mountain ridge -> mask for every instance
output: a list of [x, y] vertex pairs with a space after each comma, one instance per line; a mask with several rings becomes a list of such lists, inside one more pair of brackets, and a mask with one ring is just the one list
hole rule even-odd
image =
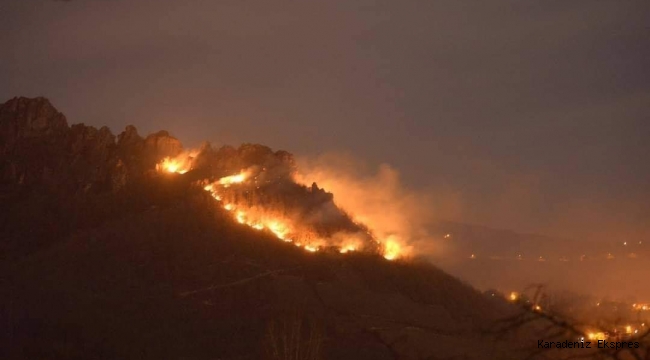
[[182, 145], [165, 131], [142, 138], [132, 126], [116, 137], [106, 130], [78, 125], [68, 127], [66, 118], [44, 99], [14, 98], [0, 107], [0, 188], [5, 206], [1, 212], [0, 304], [0, 349], [6, 359], [166, 358], [175, 359], [276, 359], [267, 349], [275, 337], [295, 335], [295, 325], [302, 340], [293, 345], [303, 350], [315, 341], [321, 344], [320, 359], [348, 359], [517, 358], [517, 352], [482, 333], [497, 319], [514, 311], [505, 303], [487, 300], [477, 291], [430, 264], [418, 261], [388, 261], [373, 249], [345, 254], [325, 248], [313, 254], [277, 238], [273, 233], [256, 230], [234, 221], [232, 214], [196, 183], [207, 175], [219, 178], [255, 164], [261, 193], [246, 200], [281, 205], [312, 226], [315, 233], [368, 231], [332, 204], [333, 195], [317, 187], [298, 186], [287, 177], [294, 165], [291, 154], [252, 144], [216, 149], [206, 146], [194, 160], [205, 165], [181, 174], [161, 172], [156, 166], [162, 159], [183, 153]]

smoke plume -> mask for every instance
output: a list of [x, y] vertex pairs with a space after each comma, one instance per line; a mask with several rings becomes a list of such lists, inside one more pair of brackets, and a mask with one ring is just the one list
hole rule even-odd
[[432, 199], [428, 194], [407, 189], [402, 185], [398, 171], [387, 164], [381, 164], [377, 169], [372, 169], [347, 155], [335, 154], [327, 154], [314, 158], [299, 158], [295, 181], [302, 184], [309, 185], [315, 182], [320, 187], [334, 194], [334, 202], [351, 216], [355, 222], [366, 224], [375, 237], [389, 249], [395, 246], [400, 254], [415, 255], [431, 254], [436, 251], [435, 245], [426, 228], [433, 221], [432, 208]]

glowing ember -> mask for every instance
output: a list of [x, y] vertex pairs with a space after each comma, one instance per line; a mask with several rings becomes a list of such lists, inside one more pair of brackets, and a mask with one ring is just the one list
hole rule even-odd
[[519, 294], [516, 292], [511, 292], [509, 298], [512, 301], [517, 301], [519, 297]]

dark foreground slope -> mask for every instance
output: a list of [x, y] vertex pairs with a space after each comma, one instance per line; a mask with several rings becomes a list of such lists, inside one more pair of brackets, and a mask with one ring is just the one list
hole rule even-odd
[[[2, 256], [0, 271], [0, 358], [15, 359], [316, 359], [307, 352], [319, 346], [320, 359], [504, 359], [521, 357], [511, 348], [482, 335], [481, 331], [507, 312], [501, 304], [488, 302], [477, 292], [429, 264], [390, 262], [374, 254], [309, 253], [232, 221], [230, 215], [184, 175], [149, 173], [158, 160], [177, 151], [174, 139], [163, 133], [153, 135], [156, 141], [139, 138], [128, 151], [129, 128], [115, 140], [108, 131], [76, 126], [85, 139], [77, 149], [64, 118], [43, 99], [16, 99], [0, 108], [2, 192]], [[305, 354], [300, 357], [282, 356], [282, 345], [286, 342], [293, 351]]]

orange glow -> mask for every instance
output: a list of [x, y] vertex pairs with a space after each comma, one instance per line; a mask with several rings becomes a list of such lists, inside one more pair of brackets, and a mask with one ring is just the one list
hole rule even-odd
[[[298, 231], [291, 220], [283, 215], [275, 214], [269, 211], [255, 207], [251, 207], [243, 204], [235, 204], [229, 202], [223, 205], [224, 209], [233, 213], [234, 219], [240, 224], [248, 226], [258, 231], [267, 230], [278, 239], [285, 242], [293, 243], [294, 241], [291, 235], [300, 235], [305, 230]], [[238, 174], [224, 177], [210, 184], [204, 186], [203, 189], [211, 194], [215, 200], [222, 202], [224, 195], [222, 189], [239, 184], [245, 183], [248, 178], [248, 173], [244, 171]], [[312, 239], [305, 244], [299, 243], [294, 243], [297, 247], [301, 247], [310, 252], [317, 252], [325, 242], [320, 239]], [[351, 245], [347, 245], [346, 249], [350, 250]], [[307, 236], [311, 238], [314, 236]]]
[[391, 236], [384, 244], [384, 257], [388, 260], [393, 260], [397, 258], [400, 254], [401, 250], [401, 247], [399, 243], [392, 239], [392, 237]]
[[243, 212], [242, 211], [238, 211], [236, 217], [236, 218], [238, 222], [243, 224], [245, 221], [245, 216]]
[[186, 173], [189, 169], [184, 166], [187, 164], [183, 164], [181, 161], [167, 157], [159, 164], [157, 168], [166, 172], [173, 173], [177, 173], [182, 174]]
[[[234, 219], [239, 223], [257, 230], [266, 230], [273, 234], [276, 238], [285, 242], [289, 242], [310, 252], [318, 252], [323, 245], [331, 245], [337, 247], [341, 254], [357, 251], [361, 248], [364, 240], [358, 236], [353, 235], [347, 236], [337, 235], [329, 239], [320, 239], [310, 230], [300, 226], [284, 214], [279, 214], [261, 208], [243, 204], [236, 204], [228, 202], [223, 206], [226, 210], [234, 212]], [[210, 184], [204, 186], [203, 189], [211, 194], [214, 199], [220, 202], [226, 197], [225, 189], [234, 186], [240, 185], [244, 186], [251, 177], [249, 171], [242, 171], [241, 173], [224, 177]], [[381, 246], [383, 256], [388, 260], [394, 260], [408, 252], [411, 248], [405, 248], [397, 235], [390, 235], [378, 242]], [[294, 239], [302, 239], [301, 243], [294, 241]]]
[[519, 297], [519, 294], [516, 292], [511, 292], [509, 298], [512, 301], [517, 301]]
[[237, 184], [241, 183], [245, 181], [247, 177], [247, 175], [245, 172], [241, 172], [240, 174], [223, 177], [217, 182], [225, 187], [227, 187], [233, 184]]
[[[319, 239], [312, 226], [296, 221], [295, 215], [271, 211], [263, 206], [254, 206], [248, 203], [247, 197], [232, 198], [228, 188], [242, 186], [259, 189], [258, 178], [258, 167], [250, 167], [208, 183], [204, 182], [200, 185], [226, 210], [232, 212], [233, 220], [259, 231], [271, 232], [276, 238], [289, 242], [302, 241], [301, 246], [310, 251], [330, 247], [343, 254], [366, 249], [369, 243], [376, 242], [377, 248], [382, 256], [389, 260], [408, 257], [412, 254], [417, 243], [419, 248], [433, 246], [425, 227], [429, 220], [430, 206], [428, 197], [407, 190], [402, 187], [397, 171], [386, 165], [381, 165], [376, 174], [366, 178], [361, 178], [349, 173], [340, 173], [310, 169], [303, 173], [293, 173], [293, 180], [308, 187], [315, 181], [323, 189], [336, 194], [335, 205], [346, 212], [354, 222], [368, 229], [367, 233], [350, 233], [342, 232], [328, 235], [327, 239]], [[166, 157], [155, 166], [159, 173], [184, 174], [194, 169], [195, 161], [201, 150], [188, 150], [175, 157]], [[443, 239], [450, 239], [454, 235], [443, 232]]]
[[168, 157], [164, 158], [161, 162], [156, 165], [156, 170], [165, 172], [169, 173], [173, 173], [184, 174], [191, 170], [193, 160], [199, 152], [195, 150], [190, 151], [186, 151], [179, 155], [173, 158]]
[[[391, 260], [408, 257], [413, 254], [416, 243], [420, 249], [435, 246], [426, 229], [430, 217], [432, 205], [428, 196], [422, 193], [414, 193], [403, 188], [397, 171], [386, 164], [380, 165], [375, 173], [358, 172], [361, 167], [342, 159], [326, 156], [319, 159], [313, 159], [302, 162], [293, 176], [295, 182], [308, 187], [315, 183], [322, 189], [335, 194], [333, 201], [336, 206], [347, 212], [354, 222], [367, 226], [370, 230], [369, 234], [377, 243], [384, 258]], [[346, 248], [347, 242], [342, 241], [337, 244], [344, 253], [349, 252]]]
[[590, 332], [587, 334], [589, 340], [606, 340], [607, 338], [607, 337], [604, 332]]
[[[395, 212], [377, 211], [377, 204], [361, 208], [352, 203], [346, 203], [342, 208], [351, 208], [350, 215], [358, 211], [358, 216], [351, 215], [352, 219], [360, 224], [370, 225], [373, 230], [361, 235], [357, 234], [337, 233], [326, 239], [319, 238], [310, 227], [298, 223], [288, 214], [275, 212], [262, 207], [254, 206], [231, 196], [227, 189], [236, 186], [257, 185], [251, 182], [256, 178], [253, 174], [254, 168], [248, 168], [236, 174], [223, 177], [211, 183], [203, 183], [202, 188], [222, 205], [223, 209], [229, 211], [236, 222], [256, 230], [268, 232], [276, 238], [285, 242], [289, 242], [310, 252], [316, 252], [325, 247], [332, 247], [341, 254], [345, 254], [363, 249], [368, 237], [377, 242], [382, 255], [387, 261], [410, 255], [413, 247], [404, 240], [412, 237], [409, 231], [405, 231], [413, 219], [400, 211], [400, 216], [395, 217]], [[156, 170], [163, 173], [184, 174], [191, 170], [193, 163], [198, 151], [184, 153], [174, 158], [167, 157], [156, 165]], [[381, 175], [390, 187], [394, 180], [392, 170], [388, 169]], [[355, 192], [347, 192], [337, 199], [346, 198], [359, 200], [360, 196], [351, 196]], [[443, 238], [450, 238], [452, 234], [446, 234]], [[331, 189], [331, 191], [343, 191], [340, 189]], [[385, 198], [371, 200], [385, 201]]]

